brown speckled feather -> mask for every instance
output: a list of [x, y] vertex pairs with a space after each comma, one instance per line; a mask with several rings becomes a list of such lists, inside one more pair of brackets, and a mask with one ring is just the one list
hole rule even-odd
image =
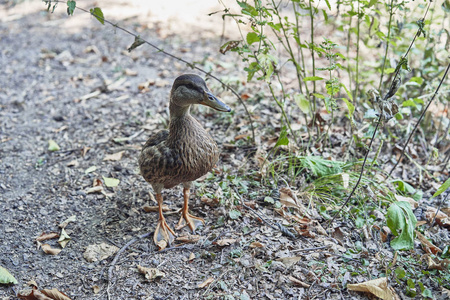
[[187, 114], [170, 120], [169, 131], [165, 130], [156, 133], [151, 136], [143, 147], [139, 160], [139, 164], [141, 173], [145, 180], [151, 184], [159, 184], [164, 186], [164, 188], [170, 188], [181, 183], [193, 181], [202, 176], [212, 169], [217, 162], [219, 157], [219, 151], [215, 142], [199, 123], [189, 114]]

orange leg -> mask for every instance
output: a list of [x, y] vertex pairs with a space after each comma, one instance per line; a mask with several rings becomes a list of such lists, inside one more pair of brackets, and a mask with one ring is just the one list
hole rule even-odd
[[175, 237], [175, 233], [168, 225], [163, 214], [162, 209], [163, 199], [161, 194], [157, 192], [156, 197], [158, 203], [159, 211], [159, 219], [155, 230], [154, 237], [154, 243], [160, 247], [160, 249], [165, 249], [166, 245], [170, 245], [173, 241]]
[[189, 196], [190, 194], [189, 188], [184, 188], [183, 190], [184, 200], [184, 204], [182, 210], [182, 215], [180, 219], [176, 228], [178, 230], [188, 225], [194, 234], [197, 227], [205, 224], [205, 222], [203, 218], [192, 216], [194, 215], [189, 214], [188, 209]]

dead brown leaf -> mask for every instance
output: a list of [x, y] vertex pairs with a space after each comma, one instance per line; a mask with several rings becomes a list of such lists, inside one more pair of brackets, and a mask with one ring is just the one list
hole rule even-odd
[[83, 254], [83, 257], [89, 262], [101, 261], [111, 256], [116, 253], [119, 249], [118, 247], [104, 243], [100, 243], [102, 244], [98, 244], [90, 245], [88, 246]]
[[19, 299], [30, 300], [55, 300], [51, 298], [42, 293], [37, 289], [33, 288], [32, 290], [27, 290], [19, 291], [19, 294], [18, 292], [17, 296]]
[[198, 288], [204, 288], [210, 285], [214, 280], [215, 279], [211, 277], [205, 280], [205, 281], [198, 285]]
[[294, 257], [285, 257], [276, 259], [276, 260], [281, 262], [288, 268], [294, 265], [299, 261], [305, 258], [302, 256], [296, 256]]
[[428, 206], [426, 211], [425, 214], [425, 218], [431, 223], [435, 217], [435, 222], [441, 226], [448, 227], [450, 226], [450, 222], [449, 217], [448, 215], [441, 211], [438, 212], [438, 210], [436, 208]]
[[52, 299], [57, 300], [71, 300], [71, 298], [66, 295], [55, 288], [54, 288], [50, 290], [49, 289], [45, 289], [41, 290], [41, 292]]
[[122, 159], [123, 153], [126, 151], [121, 151], [113, 154], [105, 155], [105, 158], [104, 156], [103, 161], [118, 161]]
[[212, 207], [216, 207], [220, 202], [219, 199], [214, 198], [210, 198], [205, 195], [203, 195], [200, 200], [204, 203]]
[[200, 236], [198, 235], [193, 235], [187, 234], [189, 235], [185, 235], [177, 237], [175, 240], [181, 243], [195, 243], [199, 241], [200, 240]]
[[48, 244], [42, 244], [41, 247], [44, 252], [44, 253], [52, 255], [58, 255], [62, 250], [63, 249], [59, 249], [53, 248]]
[[415, 232], [417, 237], [421, 243], [424, 251], [429, 254], [436, 254], [440, 252], [442, 252], [442, 250], [433, 244], [423, 235], [418, 231], [416, 230]]
[[227, 246], [228, 246], [235, 243], [236, 241], [236, 239], [232, 239], [231, 238], [227, 239], [221, 239], [213, 243], [215, 244], [222, 247]]
[[137, 268], [140, 273], [144, 275], [147, 280], [152, 281], [158, 280], [164, 277], [165, 277], [165, 273], [164, 273], [159, 270], [155, 268], [151, 268], [143, 267], [139, 265], [137, 265]]
[[67, 226], [70, 222], [74, 222], [76, 221], [76, 217], [77, 216], [73, 215], [71, 216], [59, 224], [58, 226], [63, 229], [67, 227]]
[[347, 286], [348, 290], [354, 291], [367, 292], [372, 294], [382, 299], [387, 300], [393, 300], [400, 299], [396, 293], [388, 286], [387, 279], [386, 277], [376, 279], [357, 284], [348, 284]]
[[265, 245], [261, 243], [256, 241], [257, 242], [253, 242], [248, 246], [251, 248], [264, 248], [265, 246]]
[[195, 259], [195, 256], [196, 258], [195, 254], [191, 252], [189, 256], [189, 259], [187, 260], [192, 261]]
[[310, 286], [309, 284], [305, 283], [302, 281], [292, 276], [289, 276], [289, 278], [294, 285], [300, 286], [305, 288], [309, 288]]
[[50, 232], [52, 233], [43, 233], [38, 237], [35, 239], [36, 241], [40, 242], [51, 239], [58, 238], [59, 238], [59, 234], [55, 232]]
[[[159, 211], [159, 207], [157, 206], [151, 206], [147, 204], [146, 204], [141, 208], [146, 212], [157, 212]], [[165, 205], [162, 206], [162, 211], [165, 212], [170, 211], [170, 210], [169, 206]]]
[[448, 269], [449, 263], [450, 265], [450, 260], [448, 259], [444, 259], [440, 261], [436, 258], [437, 259], [433, 259], [430, 255], [426, 254], [425, 256], [427, 261], [427, 269], [432, 270], [434, 269], [443, 271]]
[[94, 294], [98, 294], [99, 293], [101, 289], [98, 285], [96, 285], [92, 286], [92, 287]]

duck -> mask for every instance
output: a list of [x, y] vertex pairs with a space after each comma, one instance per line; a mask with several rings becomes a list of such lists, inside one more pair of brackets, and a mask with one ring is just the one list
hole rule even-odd
[[232, 110], [210, 91], [202, 77], [195, 74], [183, 74], [175, 79], [169, 95], [169, 108], [170, 118], [168, 130], [161, 130], [150, 135], [143, 147], [138, 160], [140, 172], [144, 179], [152, 186], [158, 206], [159, 215], [153, 239], [159, 250], [171, 245], [176, 235], [174, 231], [167, 223], [162, 210], [163, 202], [162, 189], [170, 189], [182, 183], [184, 204], [181, 210], [181, 216], [176, 229], [178, 230], [188, 225], [194, 234], [198, 226], [205, 225], [204, 219], [189, 214], [189, 206], [190, 190], [194, 181], [209, 172], [218, 162], [220, 153], [216, 142], [204, 128], [191, 114], [191, 106], [196, 105], [204, 105], [221, 112], [228, 112]]

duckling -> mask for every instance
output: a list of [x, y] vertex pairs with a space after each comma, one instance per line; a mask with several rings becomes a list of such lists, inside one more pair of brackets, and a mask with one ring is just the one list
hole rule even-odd
[[210, 171], [215, 165], [219, 158], [219, 150], [216, 143], [197, 120], [190, 113], [191, 105], [198, 104], [208, 106], [216, 110], [224, 112], [231, 112], [230, 108], [210, 92], [205, 82], [200, 76], [193, 74], [184, 74], [175, 79], [170, 94], [169, 105], [170, 117], [169, 130], [162, 130], [151, 135], [143, 147], [138, 160], [141, 174], [146, 181], [151, 184], [155, 193], [159, 209], [159, 217], [153, 238], [155, 243], [161, 250], [172, 243], [175, 237], [175, 233], [166, 222], [162, 210], [163, 198], [161, 193], [164, 188], [168, 189], [183, 183], [183, 193], [184, 203], [181, 217], [176, 228], [178, 230], [187, 225], [194, 233], [197, 227], [205, 223], [202, 218], [191, 215], [188, 208], [190, 192], [192, 182]]

